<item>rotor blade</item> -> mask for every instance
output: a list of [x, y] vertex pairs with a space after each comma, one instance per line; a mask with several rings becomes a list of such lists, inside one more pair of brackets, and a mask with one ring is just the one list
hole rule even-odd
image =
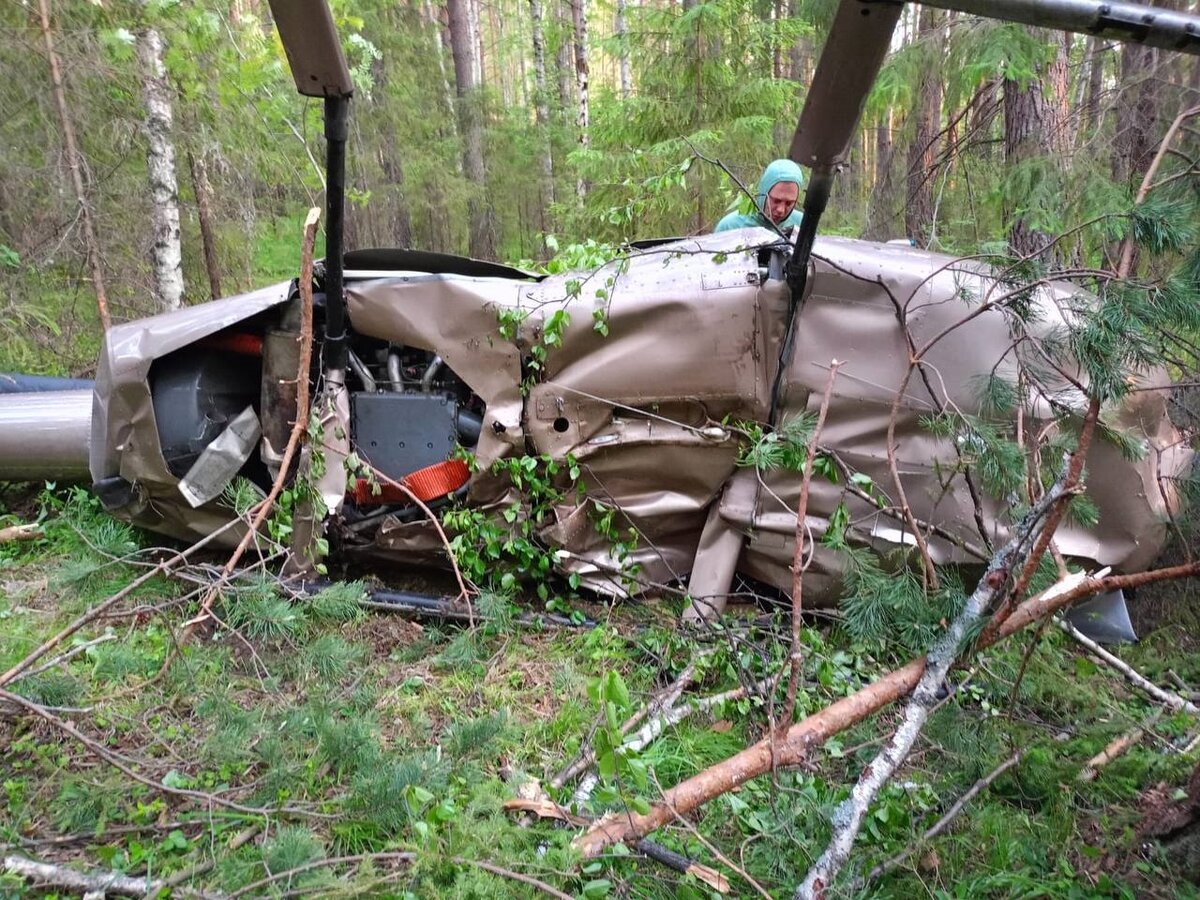
[[349, 97], [353, 92], [353, 85], [329, 7], [326, 0], [269, 0], [269, 4], [285, 50], [298, 92], [303, 95], [317, 97], [340, 96]]
[[1093, 35], [1200, 55], [1200, 16], [1164, 8], [1134, 3], [1093, 0], [925, 0], [929, 6], [1031, 25]]
[[902, 9], [903, 3], [841, 0], [828, 38], [822, 51], [790, 148], [790, 159], [817, 170], [830, 170], [843, 161], [866, 100], [890, 45], [893, 31]]

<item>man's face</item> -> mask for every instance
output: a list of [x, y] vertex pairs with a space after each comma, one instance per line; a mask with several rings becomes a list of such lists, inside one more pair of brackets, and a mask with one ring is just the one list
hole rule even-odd
[[793, 210], [798, 200], [799, 194], [799, 185], [794, 182], [779, 182], [772, 187], [767, 196], [765, 206], [765, 212], [769, 219], [776, 224], [783, 222]]

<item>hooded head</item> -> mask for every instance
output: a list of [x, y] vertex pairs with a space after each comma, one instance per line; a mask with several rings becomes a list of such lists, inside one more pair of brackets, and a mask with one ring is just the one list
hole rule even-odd
[[791, 215], [799, 198], [800, 189], [803, 183], [803, 176], [800, 167], [792, 160], [784, 158], [775, 160], [766, 167], [759, 182], [756, 194], [756, 203], [763, 216], [778, 225], [782, 225]]

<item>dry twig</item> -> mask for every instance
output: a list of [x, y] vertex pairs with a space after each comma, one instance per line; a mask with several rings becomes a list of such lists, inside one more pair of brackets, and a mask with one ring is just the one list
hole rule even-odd
[[1132, 686], [1156, 702], [1161, 704], [1175, 712], [1183, 711], [1193, 716], [1200, 716], [1200, 708], [1190, 701], [1151, 682], [1122, 660], [1083, 634], [1063, 618], [1058, 624], [1061, 630], [1087, 650], [1095, 658], [1117, 671]]
[[796, 699], [802, 672], [801, 625], [803, 576], [807, 505], [820, 432], [824, 424], [838, 370], [843, 364], [834, 358], [830, 364], [830, 370], [818, 413], [818, 417], [806, 449], [806, 456], [799, 496], [795, 534], [795, 547], [792, 568], [792, 602], [790, 668], [784, 708], [777, 727], [788, 727], [793, 723]]

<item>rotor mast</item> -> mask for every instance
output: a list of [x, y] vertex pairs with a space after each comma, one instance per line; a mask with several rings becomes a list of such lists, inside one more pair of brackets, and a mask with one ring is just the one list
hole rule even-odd
[[343, 242], [345, 175], [345, 151], [348, 134], [349, 102], [353, 92], [353, 85], [327, 0], [268, 0], [299, 94], [324, 99], [324, 132], [326, 140], [326, 177], [325, 332], [323, 350], [327, 369], [337, 371], [344, 369], [346, 362], [346, 321], [343, 279]]

